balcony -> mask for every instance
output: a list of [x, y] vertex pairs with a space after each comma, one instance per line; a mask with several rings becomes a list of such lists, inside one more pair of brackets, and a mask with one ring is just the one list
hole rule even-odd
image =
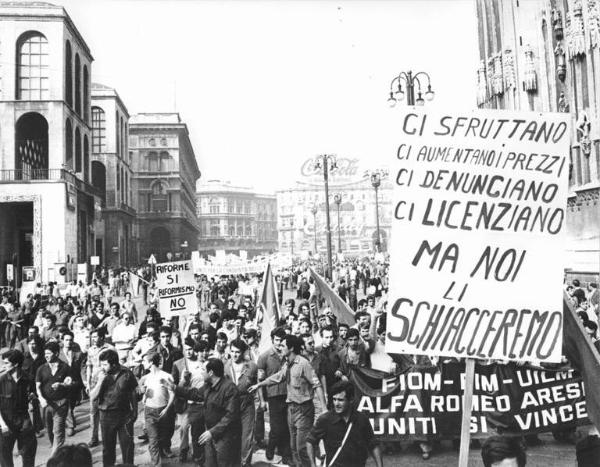
[[106, 195], [97, 188], [86, 182], [78, 178], [70, 170], [62, 169], [12, 169], [0, 170], [0, 184], [23, 183], [58, 182], [67, 182], [73, 185], [79, 190], [99, 197], [103, 199]]

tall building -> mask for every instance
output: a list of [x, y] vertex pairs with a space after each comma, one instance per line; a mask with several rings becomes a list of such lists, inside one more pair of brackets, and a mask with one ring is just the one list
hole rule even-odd
[[96, 83], [92, 83], [92, 106], [91, 110], [92, 124], [92, 152], [91, 175], [92, 184], [105, 195], [96, 233], [96, 253], [100, 258], [100, 263], [115, 266], [124, 266], [138, 264], [136, 216], [134, 205], [133, 186], [132, 155], [129, 150], [128, 134], [129, 112], [115, 89]]
[[196, 211], [195, 190], [196, 182], [200, 177], [200, 172], [189, 136], [187, 125], [182, 121], [178, 113], [142, 113], [131, 116], [129, 123], [129, 145], [131, 153], [133, 176], [133, 186], [138, 222], [140, 259], [146, 261], [152, 253], [159, 262], [177, 258], [183, 255], [188, 256], [196, 244], [199, 232]]
[[570, 113], [572, 122], [571, 164], [566, 229], [568, 241], [567, 271], [580, 277], [597, 277], [600, 265], [600, 68], [600, 3], [596, 0], [523, 0], [519, 1], [477, 0], [477, 6], [480, 64], [477, 74], [478, 88], [477, 97], [479, 107], [484, 108]]
[[99, 193], [90, 184], [91, 117], [90, 92], [92, 55], [85, 41], [64, 9], [47, 3], [0, 2], [0, 284], [7, 284], [7, 264], [16, 267], [15, 276], [19, 280], [23, 268], [28, 267], [28, 278], [37, 281], [70, 279], [76, 272], [76, 263], [87, 262], [95, 252], [94, 226], [95, 214], [101, 204]]
[[[388, 179], [384, 177], [378, 190], [378, 198], [376, 203], [375, 190], [369, 179], [364, 176], [365, 170], [359, 168], [359, 158], [337, 158], [338, 169], [330, 174], [329, 185], [330, 222], [332, 245], [332, 252], [340, 251], [347, 255], [355, 256], [374, 251], [378, 236], [377, 214], [379, 218], [379, 233], [382, 251], [388, 250], [388, 241], [391, 231], [391, 202], [392, 186]], [[325, 255], [327, 246], [326, 206], [322, 171], [312, 168], [313, 161], [309, 159], [302, 166], [301, 171], [302, 181], [296, 182], [295, 186], [277, 192], [279, 244], [279, 251], [300, 255], [303, 251], [312, 253], [317, 252]], [[335, 195], [340, 195], [340, 204], [335, 202]]]
[[238, 253], [240, 249], [247, 251], [249, 257], [274, 252], [277, 248], [277, 203], [275, 195], [258, 194], [248, 187], [237, 187], [227, 182], [216, 180], [211, 180], [198, 186], [197, 197], [197, 214], [200, 224], [200, 234], [198, 238], [198, 249], [202, 255], [214, 255], [216, 250], [224, 250], [229, 253]]

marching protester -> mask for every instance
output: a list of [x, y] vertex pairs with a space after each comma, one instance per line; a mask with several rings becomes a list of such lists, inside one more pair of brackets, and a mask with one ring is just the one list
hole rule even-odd
[[332, 401], [332, 408], [327, 412], [319, 416], [309, 433], [306, 440], [307, 453], [311, 467], [316, 467], [315, 458], [315, 453], [318, 448], [319, 441], [323, 440], [325, 447], [327, 467], [364, 467], [369, 455], [373, 457], [376, 467], [383, 467], [381, 451], [368, 418], [365, 414], [356, 411], [354, 407], [355, 390], [353, 384], [347, 381], [342, 381], [334, 384], [330, 390]]
[[13, 449], [16, 441], [21, 456], [23, 467], [33, 467], [35, 463], [35, 458], [37, 446], [35, 427], [29, 414], [29, 403], [36, 397], [34, 388], [35, 380], [22, 369], [24, 358], [22, 353], [18, 350], [9, 350], [2, 355], [5, 371], [0, 377], [0, 465], [4, 467], [13, 467]]

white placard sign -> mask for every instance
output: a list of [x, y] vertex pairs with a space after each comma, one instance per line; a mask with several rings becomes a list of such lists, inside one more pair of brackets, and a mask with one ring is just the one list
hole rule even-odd
[[386, 346], [386, 352], [475, 358], [559, 362], [561, 357], [564, 244], [569, 165], [570, 115], [484, 110], [465, 112], [420, 109], [408, 107], [400, 115], [390, 175], [393, 182], [391, 259]]
[[184, 261], [156, 264], [157, 285], [159, 301], [159, 310], [162, 317], [169, 317], [181, 315], [189, 316], [197, 313], [196, 283], [192, 266], [192, 261]]

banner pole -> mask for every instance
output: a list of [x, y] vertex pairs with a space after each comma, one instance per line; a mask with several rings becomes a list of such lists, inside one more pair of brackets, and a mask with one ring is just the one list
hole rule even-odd
[[465, 382], [462, 417], [459, 460], [458, 467], [468, 467], [469, 450], [470, 440], [470, 422], [472, 410], [472, 404], [474, 384], [475, 363], [475, 359], [468, 358], [466, 359]]

